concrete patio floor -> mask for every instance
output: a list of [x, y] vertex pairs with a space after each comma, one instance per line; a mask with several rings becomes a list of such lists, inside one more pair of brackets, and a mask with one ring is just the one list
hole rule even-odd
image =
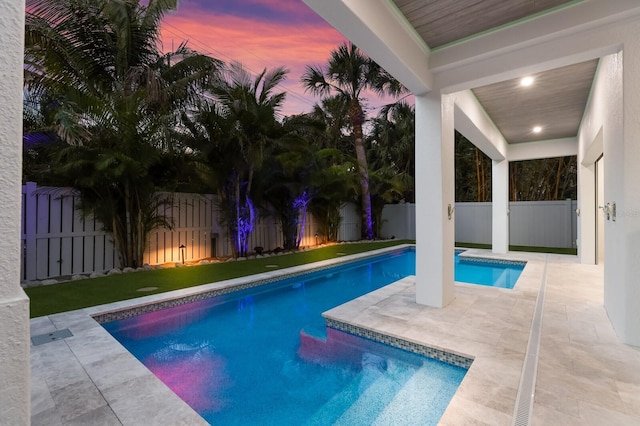
[[[474, 362], [441, 420], [442, 425], [509, 425], [513, 423], [513, 415], [533, 316], [540, 287], [545, 285], [540, 346], [531, 423], [535, 425], [640, 425], [640, 349], [620, 343], [609, 322], [603, 306], [602, 266], [579, 265], [575, 256], [550, 255], [518, 252], [494, 257], [527, 260], [528, 264], [514, 290], [462, 284], [456, 284], [454, 302], [441, 310], [415, 304], [415, 279], [409, 277], [329, 311], [324, 316], [340, 321], [474, 358]], [[194, 425], [206, 423], [93, 320], [90, 315], [201, 291], [215, 286], [236, 284], [240, 279], [229, 283], [221, 283], [35, 319], [31, 321], [32, 336], [68, 328], [74, 336], [31, 348], [32, 425]], [[469, 253], [492, 258], [491, 252], [469, 249]]]

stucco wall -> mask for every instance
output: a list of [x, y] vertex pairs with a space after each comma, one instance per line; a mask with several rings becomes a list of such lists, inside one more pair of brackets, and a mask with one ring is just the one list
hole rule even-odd
[[0, 1], [0, 38], [3, 42], [3, 52], [0, 56], [0, 155], [0, 226], [0, 293], [0, 351], [2, 361], [0, 365], [0, 425], [26, 425], [30, 423], [29, 366], [29, 332], [28, 301], [19, 284], [20, 248], [21, 147], [22, 121], [22, 80], [24, 25], [24, 1], [19, 0]]
[[605, 253], [604, 295], [605, 307], [612, 323], [622, 341], [640, 347], [640, 288], [637, 284], [637, 278], [640, 274], [640, 194], [637, 188], [640, 181], [640, 169], [637, 162], [640, 157], [640, 148], [636, 135], [640, 134], [640, 102], [635, 94], [639, 93], [637, 76], [640, 71], [640, 35], [637, 26], [630, 25], [618, 29], [620, 39], [624, 41], [620, 52], [602, 58], [588, 107], [579, 134], [579, 186], [581, 190], [581, 210], [583, 214], [580, 225], [581, 240], [585, 242], [583, 249], [595, 250], [594, 239], [595, 220], [594, 173], [593, 162], [603, 152], [604, 172], [604, 203], [616, 203], [616, 219], [606, 220], [604, 225]]

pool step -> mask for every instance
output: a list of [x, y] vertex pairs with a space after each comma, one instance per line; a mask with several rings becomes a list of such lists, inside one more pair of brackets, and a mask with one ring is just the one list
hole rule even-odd
[[[341, 422], [346, 419], [345, 414], [350, 411], [352, 417], [359, 410], [367, 411], [372, 410], [372, 401], [378, 406], [377, 399], [384, 400], [385, 405], [392, 399], [393, 395], [411, 376], [415, 370], [402, 366], [397, 366], [390, 363], [386, 372], [377, 372], [365, 369], [352, 381], [328, 401], [304, 424], [308, 425], [347, 424]], [[375, 411], [376, 416], [384, 406]], [[362, 424], [360, 418], [356, 424]], [[385, 391], [385, 387], [390, 389]]]
[[393, 398], [394, 396], [412, 376], [416, 370], [405, 367], [399, 368], [390, 363], [386, 371], [363, 370], [363, 382], [371, 380], [370, 385], [363, 390], [358, 397], [340, 416], [334, 423], [334, 425], [346, 425], [351, 426], [355, 424], [371, 424]]
[[386, 377], [381, 377], [364, 392], [363, 392], [333, 424], [340, 426], [367, 425], [372, 423], [392, 399], [394, 394], [401, 388], [400, 384]]
[[442, 413], [433, 413], [434, 401], [441, 397], [447, 398], [450, 395], [441, 392], [442, 382], [438, 378], [439, 374], [434, 374], [433, 370], [446, 367], [431, 363], [428, 363], [418, 369], [414, 375], [409, 379], [375, 420], [368, 424], [377, 425], [404, 424], [411, 425], [437, 424]]

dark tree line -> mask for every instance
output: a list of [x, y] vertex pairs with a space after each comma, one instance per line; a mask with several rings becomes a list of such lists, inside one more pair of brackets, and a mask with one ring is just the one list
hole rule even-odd
[[[577, 199], [577, 171], [576, 156], [567, 156], [552, 158], [512, 162], [509, 165], [509, 201], [531, 201]], [[491, 172], [492, 160], [459, 133], [456, 131], [455, 148], [455, 160], [456, 178], [455, 193], [456, 201], [465, 202], [491, 202]]]

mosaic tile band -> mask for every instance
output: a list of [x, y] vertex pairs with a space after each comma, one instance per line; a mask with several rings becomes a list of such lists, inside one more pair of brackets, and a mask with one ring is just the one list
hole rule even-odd
[[335, 320], [336, 319], [326, 318], [326, 326], [337, 330], [352, 334], [382, 343], [398, 348], [422, 355], [450, 364], [464, 368], [469, 369], [474, 359], [439, 349], [419, 344], [377, 332], [361, 327]]
[[502, 259], [491, 258], [487, 257], [467, 256], [459, 257], [460, 263], [474, 263], [493, 264], [506, 265], [525, 266], [527, 262], [525, 261], [514, 260]]

